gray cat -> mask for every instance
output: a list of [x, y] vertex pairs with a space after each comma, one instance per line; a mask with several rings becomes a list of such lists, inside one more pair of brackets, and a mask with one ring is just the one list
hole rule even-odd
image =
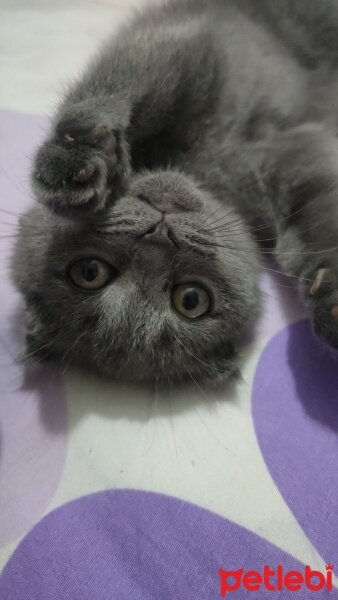
[[295, 280], [317, 335], [338, 348], [338, 147], [337, 135], [338, 45], [338, 0], [172, 0], [164, 5], [148, 8], [136, 16], [106, 45], [62, 101], [54, 119], [50, 136], [37, 151], [31, 179], [38, 203], [23, 217], [12, 263], [12, 276], [26, 303], [27, 353], [41, 359], [49, 357], [96, 371], [122, 381], [176, 383], [187, 380], [219, 385], [236, 371], [235, 353], [243, 332], [259, 311], [258, 281], [262, 254], [274, 255], [281, 270], [288, 272]]

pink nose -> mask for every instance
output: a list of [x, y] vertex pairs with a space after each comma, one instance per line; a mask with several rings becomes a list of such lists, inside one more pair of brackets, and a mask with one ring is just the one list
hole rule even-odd
[[166, 223], [163, 219], [157, 223], [154, 227], [143, 236], [143, 239], [151, 243], [160, 244], [170, 245], [174, 244], [171, 238], [171, 232]]

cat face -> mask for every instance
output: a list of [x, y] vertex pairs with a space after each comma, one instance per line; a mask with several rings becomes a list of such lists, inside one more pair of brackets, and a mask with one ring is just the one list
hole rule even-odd
[[189, 179], [175, 172], [143, 173], [134, 180], [127, 195], [101, 214], [66, 219], [55, 215], [38, 206], [22, 217], [20, 233], [12, 263], [13, 280], [25, 296], [27, 311], [27, 351], [39, 357], [52, 356], [66, 364], [81, 365], [118, 380], [140, 382], [175, 383], [193, 379], [217, 384], [236, 370], [233, 360], [235, 343], [247, 323], [257, 315], [257, 256], [255, 247], [238, 215], [198, 189]]

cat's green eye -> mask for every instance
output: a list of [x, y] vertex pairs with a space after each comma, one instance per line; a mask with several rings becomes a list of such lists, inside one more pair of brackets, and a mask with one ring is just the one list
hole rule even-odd
[[108, 285], [114, 277], [116, 277], [118, 273], [115, 268], [103, 260], [92, 257], [82, 258], [71, 264], [68, 271], [68, 275], [72, 282], [78, 287], [84, 290], [93, 291], [98, 290]]
[[181, 284], [174, 288], [172, 298], [172, 302], [175, 309], [178, 313], [190, 319], [195, 319], [203, 316], [207, 314], [211, 307], [211, 299], [209, 293], [204, 288], [197, 284], [187, 283], [189, 284]]

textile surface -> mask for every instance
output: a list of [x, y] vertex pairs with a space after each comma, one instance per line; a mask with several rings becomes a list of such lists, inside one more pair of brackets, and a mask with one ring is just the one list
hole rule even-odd
[[[80, 68], [102, 39], [125, 17], [134, 1], [81, 1], [5, 0], [1, 5], [0, 34], [0, 266], [0, 600], [64, 600], [191, 599], [211, 600], [220, 596], [219, 569], [262, 572], [264, 565], [303, 572], [305, 564], [325, 574], [327, 564], [338, 565], [338, 359], [315, 339], [290, 282], [267, 265], [262, 276], [264, 306], [260, 320], [241, 350], [242, 380], [215, 394], [194, 386], [171, 395], [156, 394], [148, 390], [114, 384], [64, 366], [28, 366], [17, 360], [22, 344], [21, 299], [10, 284], [8, 262], [20, 214], [30, 204], [29, 173], [32, 154], [49, 127], [48, 115], [56, 104], [58, 91]], [[228, 593], [234, 598], [256, 597], [243, 588]], [[337, 588], [329, 593], [324, 588], [317, 597], [338, 597]], [[299, 598], [310, 598], [310, 591], [304, 588], [297, 592]], [[272, 593], [262, 588], [255, 596], [267, 599]], [[295, 595], [284, 588], [277, 597], [288, 598]]]

